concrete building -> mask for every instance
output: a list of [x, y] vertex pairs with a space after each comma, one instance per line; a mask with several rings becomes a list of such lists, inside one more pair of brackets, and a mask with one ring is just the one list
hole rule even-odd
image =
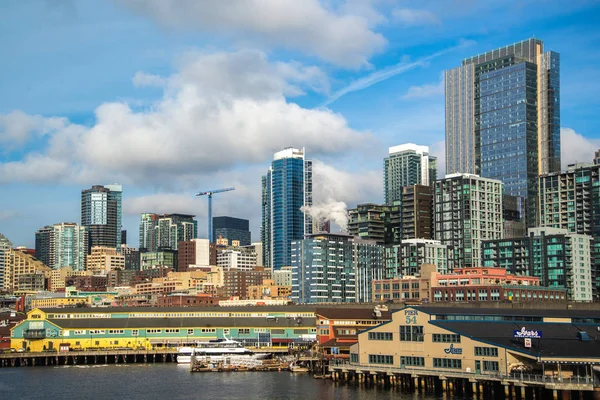
[[275, 285], [280, 286], [292, 286], [292, 270], [291, 266], [287, 266], [280, 269], [276, 271], [272, 271], [271, 276], [273, 280]]
[[53, 268], [54, 264], [54, 226], [46, 226], [35, 231], [35, 257], [51, 268]]
[[94, 275], [106, 275], [109, 271], [117, 269], [125, 269], [125, 256], [117, 252], [117, 250], [111, 247], [94, 246], [96, 247], [92, 247], [90, 255], [87, 257], [86, 270], [91, 272]]
[[252, 249], [248, 248], [239, 247], [237, 248], [232, 248], [220, 250], [217, 251], [217, 260], [216, 265], [223, 268], [225, 270], [234, 269], [251, 270], [257, 267], [257, 254]]
[[395, 201], [401, 200], [402, 196], [403, 188], [407, 186], [420, 185], [429, 186], [433, 184], [437, 178], [437, 158], [430, 155], [428, 147], [408, 143], [389, 148], [389, 156], [384, 159], [384, 189], [385, 203], [389, 205], [393, 205]]
[[84, 270], [86, 265], [86, 259], [89, 249], [89, 244], [88, 227], [84, 226], [80, 226], [75, 223], [64, 222], [53, 226], [54, 233], [53, 238], [53, 244], [51, 248], [53, 260], [52, 268], [72, 267], [75, 270]]
[[228, 239], [229, 241], [238, 240], [241, 246], [246, 246], [251, 244], [251, 233], [249, 229], [249, 221], [250, 220], [226, 216], [221, 216], [217, 217], [213, 217], [213, 236], [215, 240], [220, 237]]
[[122, 216], [122, 186], [115, 184], [113, 185], [95, 185], [88, 189], [82, 191], [81, 196], [81, 225], [88, 228], [89, 236], [89, 249], [95, 246], [104, 246], [119, 249], [121, 242]]
[[238, 269], [222, 270], [223, 278], [223, 285], [218, 292], [221, 298], [225, 299], [234, 297], [242, 299], [249, 299], [249, 287], [258, 286], [262, 285], [264, 280], [270, 278], [270, 273], [262, 267], [257, 267], [252, 270], [244, 270]]
[[560, 171], [560, 60], [558, 52], [543, 52], [543, 42], [538, 39], [529, 39], [463, 60], [461, 66], [445, 72], [446, 122], [446, 173], [468, 173], [503, 181], [506, 194], [526, 199], [526, 217], [529, 227], [535, 226], [537, 185], [537, 175]]
[[371, 298], [371, 280], [376, 279], [382, 279], [384, 271], [384, 255], [383, 247], [371, 241], [360, 240], [344, 234], [316, 234], [308, 236], [305, 240], [292, 242], [292, 298], [295, 302], [304, 303], [349, 302], [366, 302]]
[[366, 204], [360, 204], [354, 209], [349, 209], [348, 233], [352, 236], [367, 240], [375, 241], [378, 245], [389, 245], [401, 242], [401, 220], [402, 214], [400, 205], [380, 205], [368, 203]]
[[548, 228], [530, 228], [527, 237], [489, 241], [482, 241], [482, 266], [486, 266], [504, 268], [512, 274], [539, 277], [542, 285], [552, 288], [566, 288], [568, 299], [574, 301], [591, 301], [598, 296], [597, 289], [593, 279], [592, 258], [593, 239], [588, 235], [569, 233], [566, 229]]
[[444, 273], [452, 272], [456, 266], [454, 258], [454, 250], [451, 245], [442, 244], [441, 241], [421, 239], [409, 239], [403, 241], [398, 245], [389, 246], [385, 248], [385, 277], [390, 278], [404, 276], [416, 275], [421, 273], [421, 266], [424, 264], [431, 264], [436, 266], [437, 272]]
[[[41, 274], [46, 278], [50, 277], [51, 269], [31, 255], [17, 249], [11, 249], [4, 252], [4, 285], [3, 289], [12, 293], [17, 294], [21, 292], [31, 290], [30, 284], [32, 279], [26, 278], [36, 274]], [[25, 278], [21, 279], [22, 275]]]
[[248, 299], [253, 300], [268, 300], [289, 299], [291, 295], [292, 286], [283, 286], [275, 285], [273, 279], [264, 279], [262, 284], [254, 286], [248, 286], [247, 291]]
[[7, 237], [0, 233], [0, 290], [4, 289], [5, 285], [4, 279], [5, 279], [6, 262], [5, 258], [5, 254], [13, 248], [12, 242], [9, 241]]
[[180, 214], [166, 214], [162, 215], [150, 213], [142, 213], [141, 218], [139, 231], [140, 237], [140, 252], [156, 252], [164, 249], [173, 250], [178, 250], [178, 242], [188, 241], [197, 237], [197, 222], [194, 215]]
[[467, 174], [451, 174], [436, 182], [435, 191], [435, 236], [441, 243], [452, 246], [454, 253], [454, 260], [457, 267], [475, 267], [481, 265], [481, 241], [501, 239], [503, 234], [502, 214], [503, 210], [503, 185], [500, 181]]
[[178, 247], [178, 266], [180, 271], [183, 272], [189, 270], [191, 266], [198, 267], [204, 267], [212, 265], [217, 265], [217, 260], [216, 255], [217, 251], [215, 245], [210, 243], [209, 239], [201, 239], [197, 238], [186, 241], [179, 242]]
[[312, 161], [305, 159], [305, 153], [304, 149], [287, 148], [276, 153], [267, 174], [262, 177], [262, 211], [261, 240], [263, 244], [263, 262], [265, 267], [277, 270], [284, 266], [289, 266], [291, 261], [290, 246], [292, 241], [303, 239], [305, 235], [312, 233], [312, 217], [300, 209], [305, 206], [312, 206]]

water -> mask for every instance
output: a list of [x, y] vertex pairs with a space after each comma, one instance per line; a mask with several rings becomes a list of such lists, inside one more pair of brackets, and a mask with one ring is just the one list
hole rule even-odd
[[170, 364], [129, 364], [127, 365], [110, 365], [6, 368], [0, 369], [0, 399], [130, 399], [135, 400], [162, 399], [166, 400], [191, 399], [211, 399], [218, 400], [251, 399], [271, 400], [282, 399], [297, 399], [310, 400], [333, 399], [363, 400], [386, 399], [402, 400], [413, 399], [434, 400], [436, 396], [400, 392], [396, 389], [364, 388], [349, 384], [334, 383], [328, 380], [315, 380], [307, 374], [293, 374], [287, 372], [189, 373], [189, 366]]

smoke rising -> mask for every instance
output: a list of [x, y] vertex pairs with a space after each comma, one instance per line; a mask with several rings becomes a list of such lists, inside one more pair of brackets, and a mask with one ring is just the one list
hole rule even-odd
[[332, 200], [326, 203], [317, 204], [312, 206], [302, 206], [301, 211], [310, 215], [315, 219], [322, 221], [326, 221], [328, 220], [338, 225], [342, 231], [347, 232], [348, 224], [348, 215], [346, 203]]

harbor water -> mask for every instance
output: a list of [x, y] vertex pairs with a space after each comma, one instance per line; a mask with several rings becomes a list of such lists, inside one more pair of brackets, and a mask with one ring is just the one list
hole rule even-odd
[[190, 399], [216, 399], [220, 400], [249, 399], [273, 400], [278, 399], [307, 399], [311, 400], [330, 399], [368, 400], [381, 399], [407, 400], [412, 399], [432, 400], [440, 397], [422, 394], [404, 393], [396, 389], [387, 389], [379, 387], [362, 387], [351, 384], [335, 383], [329, 380], [317, 380], [306, 374], [293, 374], [289, 372], [256, 372], [190, 373], [188, 365], [167, 364], [155, 364], [91, 365], [0, 369], [0, 399], [58, 399], [63, 398], [83, 400], [88, 399], [130, 399], [134, 400], [163, 399], [167, 400]]

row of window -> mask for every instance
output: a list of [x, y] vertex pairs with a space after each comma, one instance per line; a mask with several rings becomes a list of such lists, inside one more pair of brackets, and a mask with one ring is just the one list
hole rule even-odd
[[424, 357], [401, 356], [400, 358], [400, 362], [401, 366], [409, 366], [424, 367], [425, 365]]
[[460, 335], [454, 334], [433, 334], [432, 336], [432, 340], [433, 342], [444, 343], [460, 343], [461, 339]]
[[371, 340], [379, 340], [392, 341], [393, 339], [393, 334], [390, 332], [369, 332], [368, 335], [368, 339]]
[[423, 326], [416, 326], [400, 325], [400, 341], [419, 342], [424, 342]]
[[479, 356], [498, 357], [498, 350], [497, 348], [489, 347], [475, 347], [474, 350], [474, 356]]
[[393, 356], [389, 355], [369, 355], [369, 364], [379, 364], [392, 365], [394, 364], [393, 360]]
[[433, 364], [434, 368], [460, 369], [462, 369], [462, 362], [460, 359], [442, 358], [433, 358]]

